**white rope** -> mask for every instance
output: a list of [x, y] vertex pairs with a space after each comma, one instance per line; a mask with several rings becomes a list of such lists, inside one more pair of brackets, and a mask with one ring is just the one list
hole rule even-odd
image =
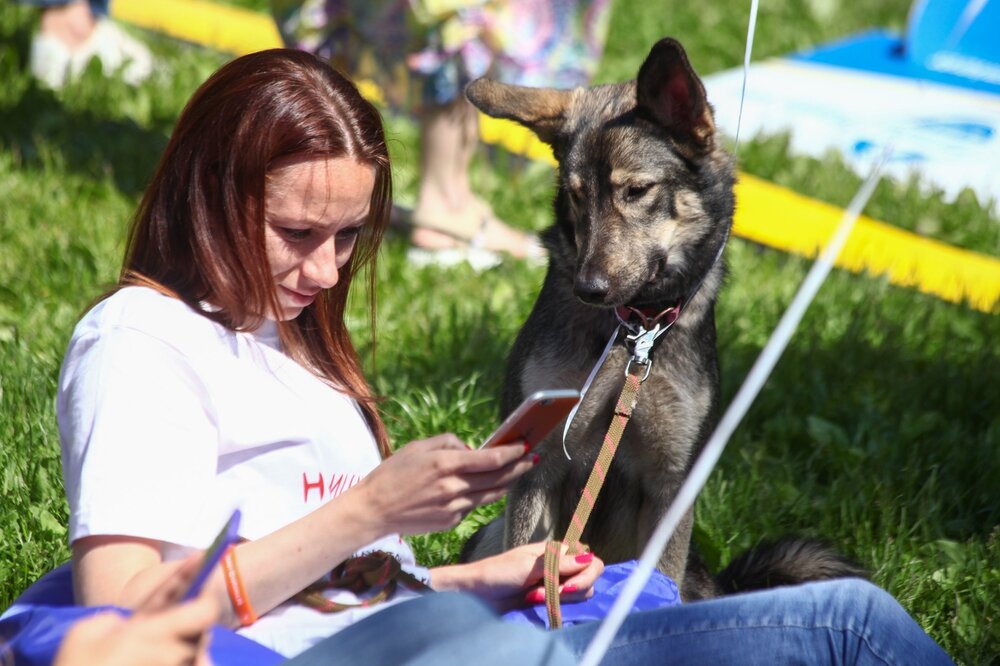
[[571, 424], [599, 370], [602, 366], [614, 344], [620, 330], [620, 324], [614, 330], [601, 355], [589, 374], [581, 390], [581, 395], [580, 399], [570, 412], [565, 423], [562, 438], [562, 443], [564, 454], [567, 460], [572, 460], [567, 448], [566, 440]]
[[664, 548], [682, 518], [693, 505], [733, 433], [769, 376], [798, 325], [805, 311], [829, 273], [836, 258], [842, 249], [856, 221], [874, 190], [883, 167], [891, 151], [891, 147], [884, 151], [850, 204], [834, 234], [819, 258], [814, 264], [799, 290], [695, 463], [673, 502], [661, 520], [646, 546], [636, 567], [583, 655], [581, 666], [596, 666], [606, 653], [615, 635], [649, 578]]
[[737, 125], [735, 135], [734, 154], [738, 151], [742, 118], [752, 50], [759, 5], [759, 0], [752, 0], [746, 40], [743, 68], [743, 77], [741, 89], [741, 97], [738, 109]]

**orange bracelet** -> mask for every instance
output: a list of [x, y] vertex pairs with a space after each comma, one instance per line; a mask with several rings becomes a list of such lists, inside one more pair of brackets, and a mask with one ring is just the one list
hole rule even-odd
[[239, 618], [242, 627], [250, 626], [258, 619], [250, 603], [244, 584], [237, 567], [235, 552], [235, 546], [230, 546], [223, 556], [221, 563], [228, 593], [232, 606]]

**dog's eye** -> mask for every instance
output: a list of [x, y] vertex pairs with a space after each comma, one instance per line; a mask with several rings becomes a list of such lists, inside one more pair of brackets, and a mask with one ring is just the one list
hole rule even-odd
[[652, 187], [653, 183], [645, 183], [647, 184], [630, 185], [626, 187], [625, 198], [629, 201], [635, 201], [646, 195]]

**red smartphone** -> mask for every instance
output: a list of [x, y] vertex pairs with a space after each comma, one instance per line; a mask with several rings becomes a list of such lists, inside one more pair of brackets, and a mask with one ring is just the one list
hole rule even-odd
[[530, 449], [534, 447], [558, 424], [565, 418], [581, 398], [581, 393], [574, 389], [554, 389], [539, 391], [526, 398], [515, 411], [511, 413], [494, 433], [479, 448], [484, 448], [519, 441], [525, 441]]
[[219, 562], [228, 548], [239, 541], [238, 531], [241, 517], [240, 509], [236, 509], [227, 521], [209, 548], [205, 551], [196, 576], [180, 601], [189, 601], [199, 594], [207, 579]]

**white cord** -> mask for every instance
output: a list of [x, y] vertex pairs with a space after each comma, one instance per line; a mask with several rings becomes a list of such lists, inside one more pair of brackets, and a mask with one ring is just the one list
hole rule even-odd
[[572, 422], [599, 370], [602, 366], [614, 344], [620, 330], [620, 324], [614, 330], [601, 355], [589, 374], [581, 390], [581, 396], [579, 401], [574, 406], [569, 414], [565, 423], [562, 439], [562, 443], [564, 454], [567, 460], [572, 460], [566, 445], [566, 439]]
[[892, 149], [887, 147], [873, 167], [869, 175], [847, 208], [839, 225], [820, 257], [814, 264], [796, 295], [695, 463], [673, 502], [661, 520], [646, 546], [636, 567], [583, 655], [581, 666], [596, 666], [604, 656], [616, 633], [644, 587], [668, 541], [682, 518], [693, 505], [733, 433], [769, 376], [798, 325], [805, 311], [829, 273], [856, 221], [877, 185], [881, 171]]
[[743, 78], [741, 90], [741, 97], [738, 109], [738, 115], [734, 147], [734, 155], [738, 150], [742, 118], [746, 91], [749, 74], [750, 62], [758, 12], [759, 0], [752, 0], [746, 40], [743, 68]]

